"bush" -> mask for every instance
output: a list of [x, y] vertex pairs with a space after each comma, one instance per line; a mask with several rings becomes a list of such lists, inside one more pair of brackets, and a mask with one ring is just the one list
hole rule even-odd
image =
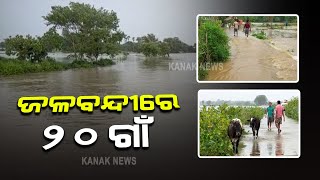
[[15, 37], [11, 37], [11, 36], [4, 41], [6, 55], [11, 56], [9, 55], [14, 55], [18, 56], [18, 59], [24, 60], [28, 60], [36, 62], [36, 61], [40, 61], [46, 57], [47, 55], [47, 50], [39, 37], [36, 38], [29, 35], [25, 37], [21, 35], [16, 35]]
[[285, 107], [286, 112], [285, 110], [287, 116], [290, 118], [294, 119], [295, 120], [299, 120], [299, 101], [298, 97], [294, 97], [296, 98], [291, 99]]
[[108, 59], [101, 59], [92, 63], [95, 65], [100, 66], [104, 66], [113, 65], [114, 63], [112, 60]]
[[200, 80], [204, 80], [206, 77], [208, 73], [208, 71], [200, 67], [200, 66], [199, 64], [198, 73], [198, 79]]
[[67, 69], [67, 65], [63, 63], [54, 61], [51, 59], [45, 59], [38, 63], [32, 63], [31, 61], [12, 59], [0, 58], [0, 75], [8, 75], [21, 74], [39, 72], [51, 71], [62, 70]]
[[222, 111], [226, 110], [222, 108], [217, 108], [217, 109], [213, 107], [208, 108], [205, 106], [201, 109], [200, 116], [200, 155], [203, 156], [225, 156], [232, 155], [232, 146], [230, 142], [229, 138], [227, 134], [227, 129], [229, 124], [229, 120], [226, 114]]
[[[207, 20], [199, 24], [198, 37], [199, 44], [198, 47], [198, 55], [199, 63], [214, 62], [222, 62], [227, 60], [230, 56], [230, 47], [228, 43], [229, 39], [226, 33], [222, 27], [221, 26], [221, 22], [219, 21], [215, 21]], [[201, 72], [199, 67], [199, 78], [200, 80], [204, 79], [207, 73], [205, 72], [208, 70], [202, 69]]]
[[219, 21], [205, 21], [200, 25], [198, 33], [199, 45], [199, 61], [202, 62], [218, 62], [225, 61], [229, 58], [230, 54], [230, 46], [228, 45], [229, 39], [226, 33], [222, 27], [221, 29], [221, 22]]
[[93, 63], [85, 60], [74, 60], [73, 62], [69, 64], [69, 68], [87, 68], [94, 67]]
[[235, 118], [239, 118], [243, 124], [248, 123], [247, 121], [252, 117], [256, 117], [262, 119], [264, 115], [264, 109], [260, 107], [239, 107], [229, 106], [225, 104], [217, 107], [208, 107], [204, 106], [200, 111], [200, 156], [227, 156], [232, 155], [232, 145], [228, 136], [227, 131], [230, 121]]

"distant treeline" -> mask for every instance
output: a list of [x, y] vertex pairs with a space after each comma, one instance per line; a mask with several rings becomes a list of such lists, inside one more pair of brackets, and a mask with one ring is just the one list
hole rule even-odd
[[222, 26], [227, 23], [231, 23], [236, 19], [238, 19], [244, 21], [249, 20], [250, 22], [265, 23], [269, 23], [273, 22], [278, 23], [297, 23], [297, 17], [295, 16], [201, 16], [198, 21], [199, 25], [204, 22], [208, 20], [215, 21], [220, 21], [222, 24]]
[[256, 106], [256, 103], [252, 101], [228, 101], [222, 100], [212, 101], [208, 100], [210, 101], [201, 101], [200, 104], [202, 106], [219, 106], [225, 104], [229, 105], [230, 106]]
[[241, 20], [245, 21], [249, 19], [250, 22], [262, 22], [260, 23], [269, 22], [277, 22], [286, 23], [284, 22], [291, 23], [297, 23], [297, 17], [295, 16], [239, 16], [238, 19], [243, 19]]
[[196, 45], [189, 45], [181, 41], [178, 37], [168, 38], [163, 39], [163, 41], [159, 41], [155, 36], [154, 34], [148, 34], [148, 35], [136, 38], [134, 37], [130, 38], [130, 36], [125, 43], [121, 45], [121, 51], [132, 52], [148, 54], [158, 54], [163, 56], [165, 55], [169, 55], [169, 53], [192, 53], [196, 52]]

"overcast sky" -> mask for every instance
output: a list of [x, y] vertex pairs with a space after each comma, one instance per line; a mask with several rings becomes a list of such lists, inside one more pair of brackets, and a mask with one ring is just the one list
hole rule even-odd
[[[192, 3], [181, 0], [162, 0], [158, 1], [144, 0], [72, 0], [90, 4], [98, 8], [102, 7], [108, 10], [114, 10], [117, 14], [120, 21], [120, 29], [130, 36], [135, 37], [145, 35], [148, 33], [154, 33], [161, 40], [166, 37], [174, 37], [176, 36], [188, 44], [193, 45], [195, 42], [195, 33], [197, 9]], [[58, 5], [67, 6], [70, 1], [66, 0], [1, 0], [0, 13], [0, 41], [9, 36], [19, 34], [25, 35], [29, 34], [34, 35], [41, 35], [49, 29], [44, 23], [43, 16], [50, 12], [51, 6]]]
[[234, 101], [238, 100], [243, 101], [253, 101], [257, 95], [266, 95], [269, 101], [273, 101], [273, 102], [278, 100], [282, 101], [285, 100], [289, 100], [293, 97], [299, 97], [301, 93], [297, 90], [200, 90], [198, 94], [198, 98], [200, 101], [204, 100], [208, 100], [215, 101], [219, 99], [222, 100], [230, 100]]

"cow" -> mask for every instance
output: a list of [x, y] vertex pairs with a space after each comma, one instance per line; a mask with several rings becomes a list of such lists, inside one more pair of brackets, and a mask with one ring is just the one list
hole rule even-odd
[[228, 135], [230, 139], [233, 146], [233, 152], [234, 154], [238, 154], [238, 147], [241, 135], [242, 135], [242, 124], [240, 120], [236, 118], [231, 120], [229, 125], [228, 128]]
[[258, 138], [258, 134], [260, 126], [260, 120], [258, 118], [254, 117], [253, 116], [250, 120], [246, 120], [249, 121], [250, 126], [252, 129], [253, 133], [253, 137], [256, 139]]

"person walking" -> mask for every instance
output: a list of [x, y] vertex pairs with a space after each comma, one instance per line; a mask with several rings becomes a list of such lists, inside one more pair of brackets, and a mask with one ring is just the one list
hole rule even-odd
[[249, 20], [250, 19], [248, 19], [245, 24], [244, 27], [245, 36], [249, 37], [248, 36], [249, 34], [249, 30], [251, 33], [251, 26]]
[[285, 26], [287, 30], [288, 28], [288, 22], [289, 21], [285, 20]]
[[267, 118], [268, 118], [267, 120], [268, 130], [271, 130], [271, 127], [274, 120], [274, 107], [272, 107], [272, 102], [269, 102], [269, 105], [266, 110]]
[[239, 25], [239, 21], [240, 20], [236, 19], [233, 24], [234, 28], [234, 36], [238, 35], [236, 36], [238, 36]]
[[278, 99], [277, 104], [275, 108], [275, 124], [278, 129], [278, 134], [280, 134], [282, 130], [281, 129], [282, 120], [285, 121], [285, 112], [284, 114], [285, 110], [283, 106], [282, 106], [280, 101]]

